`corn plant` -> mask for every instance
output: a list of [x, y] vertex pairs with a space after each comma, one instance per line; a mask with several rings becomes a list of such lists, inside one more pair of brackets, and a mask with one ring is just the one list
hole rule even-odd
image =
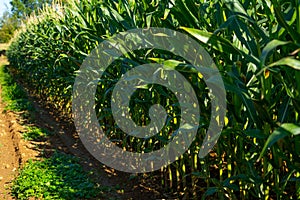
[[156, 49], [147, 49], [137, 52], [131, 52], [118, 59], [105, 73], [99, 84], [95, 98], [97, 115], [100, 124], [112, 141], [128, 151], [143, 152], [151, 151], [161, 148], [169, 142], [171, 133], [178, 128], [180, 106], [173, 93], [166, 88], [156, 85], [148, 85], [136, 91], [132, 97], [130, 107], [133, 120], [140, 126], [149, 123], [148, 111], [150, 106], [158, 103], [164, 106], [168, 114], [167, 123], [160, 133], [153, 138], [143, 139], [128, 136], [119, 129], [111, 114], [110, 99], [114, 86], [123, 74], [136, 66], [147, 63], [161, 63], [177, 70], [189, 80], [197, 94], [198, 101], [204, 103], [200, 105], [201, 113], [198, 135], [190, 149], [175, 162], [149, 175], [155, 177], [160, 184], [160, 190], [168, 197], [188, 198], [251, 199], [278, 199], [299, 197], [299, 146], [300, 78], [299, 46], [300, 30], [300, 6], [298, 0], [256, 0], [176, 0], [172, 1], [162, 0], [123, 1], [69, 0], [63, 4], [56, 2], [50, 7], [46, 7], [37, 14], [30, 17], [12, 41], [8, 53], [11, 65], [35, 93], [66, 115], [71, 117], [71, 93], [76, 73], [85, 57], [101, 42], [119, 32], [135, 28], [164, 27], [176, 30], [189, 35], [199, 42], [213, 58], [223, 78], [227, 92], [227, 111], [224, 129], [218, 143], [208, 156], [200, 160], [197, 155], [209, 124], [210, 114], [210, 100], [207, 88], [201, 74], [195, 73], [192, 66], [181, 58], [168, 52]]

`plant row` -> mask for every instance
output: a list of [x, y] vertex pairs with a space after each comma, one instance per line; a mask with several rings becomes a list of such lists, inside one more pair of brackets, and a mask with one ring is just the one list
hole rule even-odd
[[179, 31], [192, 37], [209, 52], [222, 76], [227, 94], [227, 109], [224, 129], [218, 142], [212, 152], [202, 160], [197, 155], [210, 122], [211, 102], [208, 89], [201, 74], [195, 73], [189, 63], [172, 53], [156, 49], [146, 49], [138, 52], [134, 51], [120, 57], [104, 72], [98, 85], [95, 98], [97, 115], [99, 122], [111, 140], [128, 151], [141, 152], [149, 152], [163, 147], [171, 141], [174, 130], [178, 129], [181, 116], [177, 98], [168, 88], [153, 84], [140, 88], [132, 95], [129, 108], [133, 120], [139, 125], [147, 125], [150, 121], [148, 110], [152, 104], [161, 104], [168, 113], [166, 126], [155, 136], [145, 139], [129, 136], [119, 128], [113, 118], [110, 105], [112, 92], [115, 85], [124, 73], [139, 65], [149, 63], [161, 63], [179, 71], [191, 84], [196, 93], [201, 112], [197, 137], [188, 151], [172, 164], [161, 169], [160, 186], [163, 190], [177, 197], [204, 198], [209, 197], [223, 199], [243, 199], [294, 198], [299, 196], [299, 146], [300, 78], [299, 44], [300, 28], [300, 8], [299, 1], [268, 0], [264, 1], [242, 0], [196, 0], [190, 1], [180, 0], [170, 1], [164, 0], [120, 1], [92, 0], [70, 1], [62, 3], [55, 1], [51, 7], [46, 7], [37, 14], [29, 17], [12, 41], [7, 54], [11, 64], [36, 94], [66, 115], [71, 117], [72, 89], [76, 75], [83, 61], [98, 44], [120, 32], [136, 28], [163, 27]]

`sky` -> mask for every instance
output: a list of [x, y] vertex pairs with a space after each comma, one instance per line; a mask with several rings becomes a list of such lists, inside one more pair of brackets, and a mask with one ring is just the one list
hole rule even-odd
[[[11, 11], [10, 10], [10, 3], [8, 3], [12, 0], [0, 0], [0, 17], [2, 17], [2, 14], [7, 10]], [[8, 10], [7, 8], [8, 6]]]

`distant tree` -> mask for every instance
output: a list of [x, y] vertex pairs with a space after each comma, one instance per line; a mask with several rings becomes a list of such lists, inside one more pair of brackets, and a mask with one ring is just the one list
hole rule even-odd
[[10, 5], [11, 3], [11, 11], [12, 15], [18, 19], [22, 19], [29, 15], [34, 11], [36, 11], [40, 8], [42, 8], [43, 4], [51, 4], [52, 0], [11, 0]]
[[14, 31], [17, 29], [18, 25], [18, 20], [14, 17], [7, 11], [6, 12], [5, 11], [0, 19], [0, 43], [4, 43], [8, 42], [13, 35]]
[[52, 0], [11, 0], [10, 5], [11, 3], [11, 12], [6, 11], [1, 17], [0, 15], [0, 43], [3, 43], [8, 42], [13, 35], [14, 31], [19, 27], [21, 20], [22, 20], [33, 12], [43, 7], [44, 4], [51, 4]]

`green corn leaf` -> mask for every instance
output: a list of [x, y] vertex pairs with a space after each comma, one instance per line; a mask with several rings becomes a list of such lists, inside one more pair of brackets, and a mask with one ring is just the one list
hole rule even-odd
[[299, 33], [295, 30], [294, 30], [292, 26], [290, 26], [284, 18], [284, 17], [281, 10], [281, 5], [276, 1], [278, 0], [275, 0], [273, 1], [274, 5], [274, 9], [276, 18], [279, 24], [286, 29], [289, 34], [290, 34], [292, 38], [295, 42], [299, 42]]
[[297, 70], [300, 70], [300, 61], [295, 59], [292, 57], [286, 57], [284, 58], [283, 58], [267, 66], [266, 68], [268, 68], [276, 66], [280, 66], [285, 65]]
[[224, 3], [229, 10], [235, 13], [239, 13], [245, 16], [249, 16], [248, 15], [241, 3], [237, 0], [223, 0]]
[[197, 26], [199, 23], [198, 19], [193, 14], [190, 10], [185, 0], [176, 0], [175, 4], [176, 4], [177, 11], [174, 10], [175, 13], [174, 14], [179, 16], [183, 19], [184, 19], [186, 23], [189, 23], [188, 26], [193, 27], [197, 27]]
[[216, 187], [211, 187], [207, 189], [207, 190], [204, 194], [202, 198], [202, 199], [206, 199], [205, 198], [214, 194], [218, 192], [218, 188]]
[[258, 160], [260, 160], [267, 150], [270, 147], [275, 143], [281, 139], [287, 136], [294, 135], [299, 135], [300, 133], [300, 127], [298, 124], [290, 123], [286, 123], [284, 124], [283, 124], [279, 127], [269, 136], [264, 146], [262, 151], [261, 152], [259, 157]]
[[253, 122], [255, 122], [259, 127], [261, 123], [257, 115], [253, 101], [249, 96], [250, 95], [246, 93], [248, 92], [243, 88], [241, 88], [229, 83], [225, 80], [224, 84], [226, 89], [226, 90], [238, 95], [238, 96], [243, 103], [247, 109], [249, 116]]
[[158, 58], [149, 58], [149, 60], [151, 60], [161, 64], [163, 64], [165, 70], [176, 70], [181, 72], [196, 73], [196, 74], [199, 73], [193, 66], [193, 65], [183, 63], [183, 62], [171, 59], [167, 60], [162, 59]]
[[227, 40], [212, 33], [207, 32], [202, 30], [191, 28], [184, 27], [180, 27], [180, 29], [182, 29], [187, 32], [193, 36], [201, 42], [205, 44], [210, 44], [217, 50], [223, 53], [224, 52], [236, 54], [237, 54], [241, 53]]
[[291, 133], [293, 135], [299, 135], [300, 133], [300, 125], [293, 123], [284, 123], [286, 124], [282, 124], [281, 127], [285, 129]]
[[245, 135], [255, 138], [264, 139], [266, 139], [267, 136], [262, 133], [264, 132], [258, 129], [249, 129], [251, 130], [246, 130], [245, 133]]
[[259, 65], [259, 60], [255, 57], [250, 54], [248, 54], [245, 52], [235, 47], [231, 42], [226, 39], [212, 33], [207, 32], [202, 30], [191, 28], [184, 27], [180, 27], [180, 29], [184, 30], [197, 39], [201, 42], [205, 44], [210, 44], [213, 48], [217, 50], [221, 53], [231, 54], [236, 55], [242, 55], [248, 60], [253, 63], [257, 65]]
[[275, 39], [273, 40], [266, 45], [263, 49], [261, 56], [260, 55], [261, 66], [264, 66], [267, 56], [271, 53], [270, 52], [279, 46], [286, 45], [286, 44], [290, 44], [290, 42], [286, 41], [282, 41]]
[[234, 31], [236, 36], [243, 45], [249, 50], [250, 54], [254, 54], [256, 56], [258, 55], [257, 48], [257, 43], [256, 43], [252, 33], [250, 32], [249, 25], [240, 20], [236, 17], [232, 24], [232, 28]]

